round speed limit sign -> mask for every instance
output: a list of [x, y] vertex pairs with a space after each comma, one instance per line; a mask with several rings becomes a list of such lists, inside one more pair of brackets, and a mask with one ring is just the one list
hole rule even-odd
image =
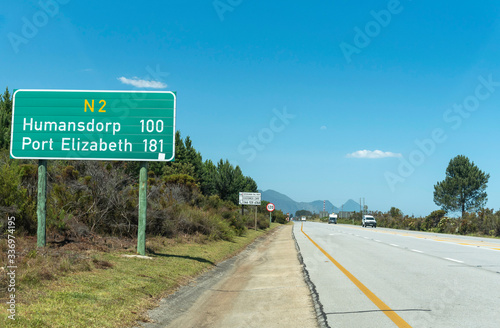
[[273, 203], [269, 203], [268, 205], [267, 203], [267, 209], [270, 213], [271, 212], [275, 210], [275, 205]]

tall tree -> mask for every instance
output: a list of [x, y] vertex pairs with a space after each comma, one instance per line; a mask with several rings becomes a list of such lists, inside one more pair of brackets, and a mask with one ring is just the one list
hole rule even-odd
[[240, 191], [244, 192], [258, 192], [258, 188], [257, 184], [251, 177], [247, 176], [243, 179], [245, 179], [245, 182], [243, 190]]
[[476, 211], [483, 207], [487, 200], [486, 188], [490, 175], [482, 171], [464, 155], [459, 155], [450, 160], [449, 164], [446, 170], [446, 175], [445, 179], [434, 186], [434, 202], [444, 210], [454, 212], [461, 211], [463, 217], [466, 211]]
[[192, 142], [189, 136], [187, 136], [185, 140], [185, 151], [186, 161], [194, 167], [194, 178], [199, 181], [202, 177], [203, 173], [203, 166], [202, 157], [200, 153], [192, 146]]
[[160, 175], [181, 174], [185, 174], [194, 175], [194, 171], [185, 164], [191, 164], [186, 156], [186, 148], [180, 132], [178, 129], [175, 134], [175, 156], [174, 161], [168, 162], [149, 162], [149, 171], [153, 171], [155, 175], [159, 176]]
[[10, 146], [11, 122], [12, 116], [12, 102], [11, 95], [7, 87], [4, 94], [0, 96], [0, 149], [8, 149]]
[[213, 162], [209, 159], [203, 163], [203, 170], [202, 177], [200, 185], [201, 185], [201, 189], [203, 194], [208, 196], [217, 194], [216, 183], [215, 183], [217, 172], [217, 168]]
[[391, 207], [390, 212], [389, 210], [389, 215], [393, 218], [402, 218], [402, 213], [400, 209], [395, 207]]
[[228, 160], [223, 161], [222, 158], [218, 163], [217, 168], [217, 172], [215, 182], [215, 187], [220, 198], [224, 200], [228, 200], [233, 202], [234, 204], [238, 204], [239, 192], [245, 188], [245, 179], [239, 166], [234, 167], [234, 166], [230, 164]]
[[295, 214], [296, 217], [305, 216], [312, 216], [312, 212], [305, 210], [298, 210]]
[[185, 161], [186, 159], [186, 150], [183, 139], [182, 140], [181, 134], [179, 130], [177, 130], [175, 136], [175, 161], [181, 163]]

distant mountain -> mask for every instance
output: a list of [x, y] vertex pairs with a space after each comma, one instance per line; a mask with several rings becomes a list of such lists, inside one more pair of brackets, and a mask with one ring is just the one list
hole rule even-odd
[[341, 207], [344, 212], [347, 212], [360, 211], [360, 204], [351, 199], [350, 199], [345, 203], [344, 203], [342, 207]]
[[[323, 209], [323, 200], [319, 200], [311, 202], [298, 202], [283, 194], [273, 190], [267, 190], [265, 191], [260, 191], [262, 195], [262, 200], [274, 203], [277, 209], [282, 210], [283, 213], [289, 213], [293, 215], [299, 210], [306, 210], [315, 213], [320, 213]], [[359, 211], [360, 207], [359, 203], [355, 202], [354, 200], [350, 199], [343, 206], [343, 211]], [[326, 200], [325, 204], [325, 208], [329, 213], [333, 212], [338, 213], [340, 210], [340, 208], [333, 205], [330, 201]]]

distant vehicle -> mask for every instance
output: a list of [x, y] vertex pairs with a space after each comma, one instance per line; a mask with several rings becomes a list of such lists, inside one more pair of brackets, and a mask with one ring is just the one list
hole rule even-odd
[[306, 216], [302, 216], [301, 219], [301, 221], [306, 221]]
[[376, 223], [377, 225], [375, 218], [371, 215], [363, 215], [362, 221], [362, 225], [363, 227], [372, 226], [374, 228], [376, 228]]
[[338, 218], [337, 214], [331, 213], [333, 214], [329, 214], [328, 223], [329, 224], [334, 223], [332, 224], [337, 224], [337, 218]]

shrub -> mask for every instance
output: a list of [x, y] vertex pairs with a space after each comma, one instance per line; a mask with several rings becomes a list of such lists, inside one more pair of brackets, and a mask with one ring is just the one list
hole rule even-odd
[[440, 221], [444, 216], [447, 212], [443, 210], [438, 210], [431, 212], [425, 219], [423, 224], [422, 225], [422, 230], [432, 230], [432, 229], [437, 227]]
[[36, 205], [35, 201], [28, 193], [27, 189], [22, 186], [21, 176], [23, 169], [15, 161], [8, 159], [8, 152], [0, 152], [0, 231], [3, 231], [7, 226], [7, 215], [16, 215], [16, 232], [36, 233]]
[[247, 228], [246, 228], [249, 217], [247, 216], [242, 216], [236, 211], [227, 211], [222, 213], [222, 218], [229, 222], [230, 226], [235, 232], [237, 236], [243, 236], [246, 232]]

